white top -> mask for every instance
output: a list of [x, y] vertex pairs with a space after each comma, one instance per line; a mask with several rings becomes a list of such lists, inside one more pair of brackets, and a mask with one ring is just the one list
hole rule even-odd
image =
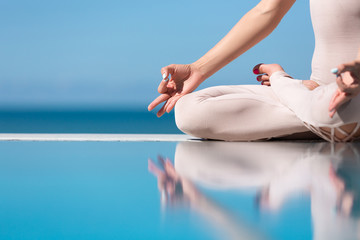
[[355, 60], [360, 44], [360, 0], [310, 0], [311, 17], [315, 36], [315, 49], [312, 62], [312, 71], [311, 80], [317, 81], [320, 85], [330, 83], [335, 81], [335, 76], [329, 71], [333, 68], [340, 64], [349, 62]]

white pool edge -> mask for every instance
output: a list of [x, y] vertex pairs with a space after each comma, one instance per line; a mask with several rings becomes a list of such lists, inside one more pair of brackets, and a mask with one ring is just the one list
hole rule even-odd
[[0, 134], [0, 141], [118, 141], [123, 142], [127, 141], [138, 142], [163, 142], [165, 141], [170, 142], [189, 141], [200, 140], [195, 138], [188, 135], [182, 134], [23, 134], [15, 133], [17, 134], [8, 133]]

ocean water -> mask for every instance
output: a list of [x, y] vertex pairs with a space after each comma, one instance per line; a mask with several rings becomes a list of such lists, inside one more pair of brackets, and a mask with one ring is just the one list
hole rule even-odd
[[117, 133], [136, 134], [140, 133], [147, 134], [177, 134], [182, 132], [176, 126], [173, 112], [162, 117], [158, 118], [154, 112], [149, 112], [145, 110], [107, 110], [95, 110], [86, 110], [82, 109], [76, 110], [61, 110], [37, 109], [35, 110], [0, 110], [0, 132], [3, 133]]

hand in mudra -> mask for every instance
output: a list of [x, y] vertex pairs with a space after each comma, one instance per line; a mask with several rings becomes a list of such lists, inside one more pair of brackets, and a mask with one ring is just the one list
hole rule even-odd
[[338, 66], [337, 70], [337, 76], [336, 80], [338, 87], [330, 102], [329, 109], [329, 117], [333, 117], [338, 108], [343, 104], [356, 96], [360, 93], [360, 61], [355, 61]]
[[183, 64], [172, 64], [161, 69], [161, 73], [163, 74], [164, 78], [159, 85], [158, 91], [161, 95], [157, 97], [154, 101], [149, 104], [148, 109], [150, 111], [163, 102], [165, 102], [164, 104], [158, 112], [156, 116], [160, 117], [166, 112], [170, 112], [174, 107], [177, 101], [183, 96], [195, 90], [200, 84], [204, 80], [205, 80], [200, 72], [196, 67], [191, 64], [181, 65]]

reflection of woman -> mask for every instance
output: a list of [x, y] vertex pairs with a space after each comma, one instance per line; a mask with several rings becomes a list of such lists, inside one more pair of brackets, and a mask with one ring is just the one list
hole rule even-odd
[[180, 201], [188, 203], [190, 207], [200, 213], [206, 219], [210, 219], [214, 226], [221, 228], [222, 231], [220, 239], [254, 239], [252, 240], [268, 239], [267, 237], [258, 231], [252, 226], [242, 219], [234, 217], [232, 213], [220, 205], [204, 195], [196, 188], [192, 181], [178, 174], [169, 160], [165, 160], [160, 157], [159, 161], [163, 168], [162, 170], [155, 165], [150, 159], [149, 162], [149, 171], [153, 173], [157, 177], [159, 190], [161, 191], [161, 195], [162, 201], [168, 201], [174, 204], [178, 203]]
[[[198, 184], [215, 189], [244, 189], [252, 187], [260, 188], [258, 199], [261, 207], [268, 208], [275, 210], [279, 209], [289, 197], [300, 192], [310, 194], [312, 218], [314, 227], [314, 239], [355, 239], [360, 228], [359, 214], [360, 196], [360, 159], [356, 148], [352, 145], [333, 145], [322, 143], [280, 143], [276, 142], [256, 143], [193, 142], [182, 142], [177, 147], [175, 157], [175, 169], [169, 168], [168, 172], [174, 175], [173, 179], [184, 182], [183, 190], [192, 207], [205, 215], [207, 219], [211, 219], [219, 226], [230, 225], [236, 229], [236, 225], [229, 223], [230, 219], [226, 220], [228, 214], [218, 206], [197, 190], [194, 184]], [[253, 151], [259, 148], [263, 151]]]
[[[295, 103], [295, 108], [286, 101], [279, 101], [278, 92], [265, 86], [222, 86], [205, 89], [191, 94], [200, 84], [213, 74], [263, 39], [271, 33], [291, 7], [296, 0], [262, 0], [257, 6], [247, 13], [217, 45], [196, 62], [186, 65], [173, 64], [163, 68], [162, 72], [164, 79], [159, 86], [158, 91], [162, 94], [149, 105], [149, 111], [162, 102], [166, 102], [158, 112], [158, 116], [171, 111], [176, 104], [176, 121], [179, 128], [188, 134], [204, 138], [228, 140], [253, 140], [290, 135], [290, 134], [310, 131], [303, 124], [302, 114], [297, 114], [297, 107], [302, 106], [310, 111], [314, 111], [304, 102], [305, 97], [294, 96], [292, 90], [283, 86], [279, 88], [282, 94], [286, 94], [293, 99], [299, 99]], [[300, 83], [311, 89], [337, 82], [337, 85], [329, 90], [334, 98], [327, 100], [326, 106], [320, 105], [327, 118], [332, 117], [336, 110], [348, 107], [344, 103], [355, 97], [360, 90], [360, 58], [357, 54], [360, 42], [360, 0], [310, 0], [312, 18], [316, 41], [313, 59], [311, 80]], [[318, 134], [320, 130], [338, 136], [333, 140], [345, 140], [347, 132], [354, 130], [359, 119], [350, 118], [349, 121], [328, 122], [325, 126], [320, 125], [321, 129], [316, 129], [315, 123], [310, 123]], [[344, 73], [344, 82], [341, 77], [336, 78], [329, 70], [338, 66], [338, 73]], [[269, 76], [265, 75], [257, 78], [265, 84], [269, 86]], [[254, 68], [254, 74], [269, 73], [261, 68]], [[334, 131], [330, 130], [334, 127], [341, 127]], [[165, 80], [170, 76], [170, 81]]]

